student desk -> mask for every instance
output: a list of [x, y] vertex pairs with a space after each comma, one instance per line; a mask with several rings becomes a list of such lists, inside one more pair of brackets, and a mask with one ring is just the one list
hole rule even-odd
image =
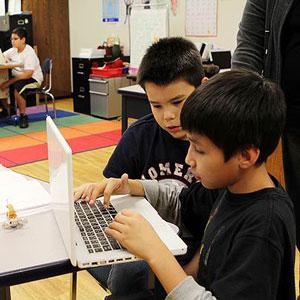
[[[20, 66], [21, 65], [8, 64], [2, 65], [0, 65], [0, 84], [4, 81], [6, 81], [7, 80], [9, 76], [8, 71], [16, 67]], [[1, 91], [0, 89], [0, 98], [8, 98], [8, 92], [6, 91]]]
[[[22, 67], [22, 65], [20, 64], [1, 64], [0, 67], [0, 83], [7, 80], [9, 77], [9, 71], [17, 67]], [[8, 104], [10, 104], [10, 97], [9, 92], [8, 90], [3, 92], [3, 91], [0, 90], [0, 99], [8, 99], [7, 105]], [[10, 109], [9, 112], [10, 114]]]
[[1, 64], [0, 66], [0, 70], [7, 70], [12, 69], [18, 67], [22, 67], [22, 65], [20, 64]]
[[139, 118], [147, 114], [151, 113], [150, 105], [146, 94], [144, 90], [138, 85], [134, 85], [126, 87], [118, 88], [118, 93], [122, 95], [122, 135], [128, 127], [128, 117], [135, 118]]
[[[10, 291], [9, 286], [59, 275], [72, 272], [71, 289], [70, 299], [76, 299], [76, 268], [72, 266], [66, 252], [53, 212], [49, 207], [45, 206], [43, 210], [27, 217], [28, 223], [22, 228], [11, 231], [0, 228], [0, 300], [10, 300]], [[43, 186], [48, 190], [48, 184], [43, 182]]]

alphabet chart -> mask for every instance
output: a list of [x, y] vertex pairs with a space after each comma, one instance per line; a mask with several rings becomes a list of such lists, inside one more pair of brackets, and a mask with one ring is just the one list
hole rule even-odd
[[186, 0], [186, 36], [217, 36], [217, 18], [218, 0]]

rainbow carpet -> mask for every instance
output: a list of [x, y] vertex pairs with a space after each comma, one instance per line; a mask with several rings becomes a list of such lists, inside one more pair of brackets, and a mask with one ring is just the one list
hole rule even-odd
[[[0, 164], [6, 167], [12, 167], [33, 162], [47, 159], [46, 129], [45, 114], [45, 110], [44, 106], [37, 106], [28, 108], [29, 123], [29, 127], [21, 130], [18, 126], [10, 125], [0, 119]], [[77, 153], [115, 145], [117, 144], [121, 136], [120, 122], [116, 121], [109, 121], [103, 120], [89, 116], [61, 110], [57, 110], [57, 118], [55, 122], [68, 142], [72, 149], [73, 153]], [[50, 111], [51, 117], [54, 113]]]

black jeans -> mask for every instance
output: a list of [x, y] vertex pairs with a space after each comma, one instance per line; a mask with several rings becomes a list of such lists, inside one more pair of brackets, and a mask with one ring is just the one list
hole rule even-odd
[[286, 129], [283, 136], [282, 141], [283, 161], [285, 182], [287, 191], [292, 201], [293, 201], [296, 220], [296, 239], [297, 247], [300, 251], [300, 128], [295, 128], [291, 129]]

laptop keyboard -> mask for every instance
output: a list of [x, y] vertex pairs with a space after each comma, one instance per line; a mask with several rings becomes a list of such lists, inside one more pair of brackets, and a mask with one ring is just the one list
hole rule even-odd
[[104, 208], [101, 201], [97, 200], [96, 203], [92, 206], [85, 202], [74, 202], [75, 210], [75, 221], [79, 229], [85, 244], [89, 253], [97, 253], [105, 251], [109, 251], [115, 249], [122, 249], [119, 243], [114, 239], [106, 234], [104, 230], [113, 220], [117, 213], [114, 207], [111, 204], [108, 209]]

